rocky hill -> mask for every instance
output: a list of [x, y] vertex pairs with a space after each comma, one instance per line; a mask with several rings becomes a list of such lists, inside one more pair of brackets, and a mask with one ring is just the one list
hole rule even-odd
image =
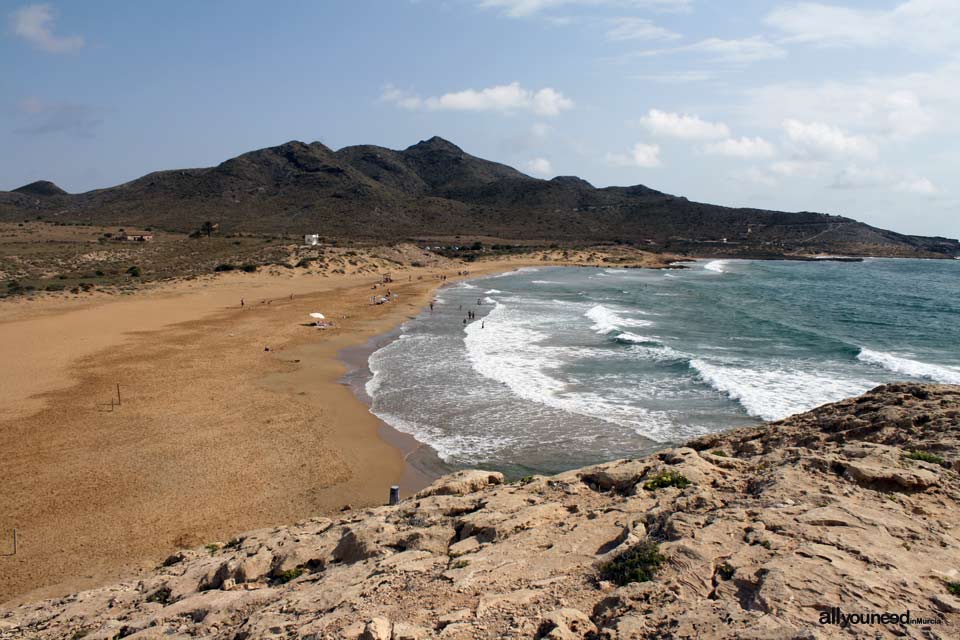
[[225, 232], [318, 233], [326, 237], [383, 240], [469, 236], [484, 236], [519, 241], [578, 243], [625, 242], [701, 254], [770, 256], [821, 252], [932, 257], [960, 255], [960, 245], [955, 240], [909, 236], [878, 229], [848, 218], [809, 212], [794, 213], [722, 207], [694, 202], [642, 186], [597, 188], [576, 177], [558, 177], [551, 180], [534, 179], [508, 166], [474, 157], [446, 140], [435, 137], [399, 151], [369, 145], [348, 147], [335, 151], [318, 142], [293, 142], [247, 153], [210, 168], [159, 171], [115, 187], [70, 196], [49, 182], [36, 182], [10, 192], [0, 192], [0, 220], [17, 221], [42, 216], [44, 220], [162, 228], [172, 231], [192, 231], [208, 220], [219, 223]]
[[[534, 477], [507, 484], [498, 472], [468, 471], [449, 476], [400, 504], [318, 518], [289, 527], [255, 531], [202, 549], [180, 552], [139, 580], [0, 612], [0, 638], [359, 638], [384, 640], [510, 638], [592, 639], [693, 638], [958, 638], [960, 628], [960, 386], [895, 384], [779, 422], [707, 436], [643, 459], [617, 461], [549, 477]], [[847, 615], [898, 615], [868, 624], [851, 623]]]

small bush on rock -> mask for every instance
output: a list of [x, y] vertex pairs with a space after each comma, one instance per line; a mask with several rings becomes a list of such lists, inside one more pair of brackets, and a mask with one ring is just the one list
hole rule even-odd
[[659, 552], [659, 544], [652, 540], [646, 539], [633, 547], [623, 552], [607, 563], [601, 566], [600, 571], [601, 578], [612, 581], [621, 586], [634, 582], [644, 582], [652, 580], [665, 559]]
[[672, 487], [685, 488], [691, 484], [687, 478], [679, 472], [670, 470], [659, 473], [643, 483], [643, 488], [650, 491], [654, 491], [661, 488]]
[[913, 460], [917, 460], [939, 465], [945, 467], [949, 466], [945, 459], [937, 455], [928, 452], [916, 450], [912, 450], [905, 455], [906, 458]]

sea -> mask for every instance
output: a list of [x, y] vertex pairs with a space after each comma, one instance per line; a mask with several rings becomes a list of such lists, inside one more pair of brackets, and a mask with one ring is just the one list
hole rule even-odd
[[682, 263], [669, 270], [568, 267], [530, 268], [453, 284], [438, 291], [433, 307], [402, 326], [399, 337], [369, 356], [370, 377], [365, 386], [373, 414], [430, 447], [448, 468], [476, 467], [503, 471], [513, 478], [533, 473], [553, 473], [602, 461], [639, 456], [699, 435], [778, 419], [869, 390], [883, 383], [903, 380], [960, 384], [960, 260], [866, 259], [862, 262], [713, 260]]

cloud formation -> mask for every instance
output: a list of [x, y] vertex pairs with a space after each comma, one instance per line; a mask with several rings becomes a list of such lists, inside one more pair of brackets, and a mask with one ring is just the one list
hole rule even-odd
[[738, 65], [783, 58], [787, 56], [787, 51], [779, 45], [773, 43], [760, 35], [748, 38], [736, 39], [708, 38], [691, 44], [668, 48], [647, 50], [628, 54], [627, 58], [655, 56], [686, 53], [701, 54], [710, 62]]
[[871, 47], [885, 46], [926, 50], [953, 50], [960, 46], [960, 4], [954, 0], [907, 0], [888, 10], [862, 9], [812, 2], [802, 2], [777, 8], [767, 15], [765, 22], [783, 33], [788, 41], [822, 46]]
[[670, 12], [685, 12], [690, 10], [694, 0], [479, 0], [478, 5], [483, 8], [496, 9], [511, 17], [526, 17], [557, 8], [612, 7], [638, 9], [647, 9]]
[[545, 158], [539, 157], [528, 161], [524, 166], [528, 172], [534, 175], [546, 177], [552, 175], [553, 170], [551, 162]]
[[660, 146], [655, 144], [636, 143], [627, 153], [608, 153], [606, 157], [606, 161], [609, 165], [617, 167], [629, 167], [652, 168], [661, 166], [660, 153]]
[[742, 137], [738, 138], [728, 138], [724, 140], [706, 145], [703, 149], [703, 154], [714, 155], [738, 158], [768, 158], [775, 155], [775, 149], [773, 145], [761, 137]]
[[874, 142], [864, 136], [852, 135], [839, 128], [820, 122], [804, 122], [794, 119], [786, 119], [783, 124], [788, 139], [792, 142], [804, 153], [815, 157], [820, 156], [856, 156], [866, 158], [872, 158], [876, 156], [878, 151]]
[[640, 119], [639, 124], [655, 135], [688, 140], [707, 140], [725, 138], [730, 137], [730, 131], [726, 124], [706, 121], [695, 115], [682, 114], [662, 111], [657, 109], [651, 109], [646, 116]]
[[675, 40], [681, 38], [679, 34], [661, 27], [646, 19], [634, 17], [611, 18], [608, 22], [609, 27], [606, 33], [607, 39], [613, 41], [646, 40]]
[[451, 111], [504, 112], [528, 111], [540, 116], [555, 116], [563, 111], [574, 108], [574, 102], [555, 89], [547, 87], [535, 91], [524, 88], [517, 82], [506, 85], [499, 85], [478, 90], [470, 89], [425, 98], [398, 89], [392, 85], [387, 85], [381, 96], [382, 100], [408, 110]]
[[11, 15], [11, 25], [14, 34], [28, 42], [36, 48], [49, 53], [66, 53], [80, 49], [85, 43], [83, 36], [59, 36], [54, 33], [55, 13], [49, 5], [43, 4], [23, 6]]

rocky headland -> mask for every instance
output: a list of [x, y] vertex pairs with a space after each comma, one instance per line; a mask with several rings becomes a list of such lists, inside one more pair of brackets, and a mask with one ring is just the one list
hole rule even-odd
[[[445, 478], [398, 504], [316, 518], [287, 527], [254, 531], [201, 548], [179, 552], [138, 580], [0, 611], [0, 638], [288, 638], [393, 640], [502, 638], [601, 639], [656, 638], [960, 638], [960, 386], [891, 383], [859, 396], [774, 423], [706, 436], [642, 459], [616, 461], [548, 477], [537, 476], [508, 483], [496, 472], [464, 471]], [[899, 616], [861, 625], [845, 616], [870, 614]]]

